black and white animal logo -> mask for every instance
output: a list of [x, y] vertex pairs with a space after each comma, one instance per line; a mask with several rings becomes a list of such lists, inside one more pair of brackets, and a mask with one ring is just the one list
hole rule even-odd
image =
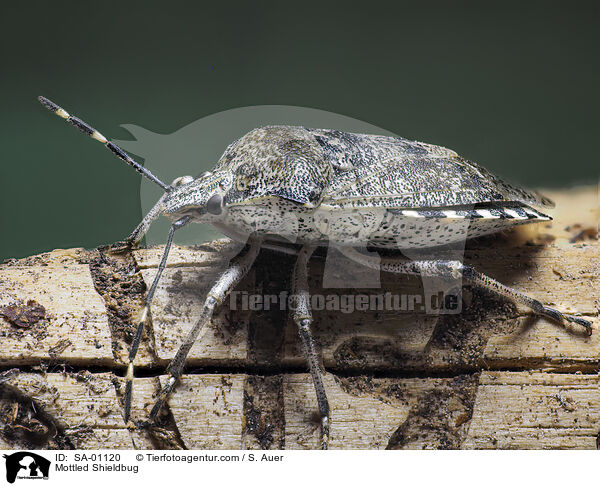
[[48, 479], [51, 462], [47, 459], [37, 454], [29, 452], [18, 452], [8, 455], [4, 454], [6, 469], [6, 478], [9, 484], [14, 483], [17, 478], [36, 479]]

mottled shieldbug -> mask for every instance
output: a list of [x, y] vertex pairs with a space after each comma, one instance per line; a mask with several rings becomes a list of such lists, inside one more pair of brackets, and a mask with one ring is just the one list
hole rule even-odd
[[[455, 279], [462, 278], [528, 306], [535, 313], [560, 322], [568, 321], [584, 326], [591, 334], [591, 323], [581, 318], [564, 314], [498, 282], [455, 260], [413, 259], [385, 256], [374, 258], [356, 249], [368, 247], [393, 250], [416, 250], [442, 246], [506, 229], [516, 225], [550, 220], [547, 216], [533, 207], [551, 207], [553, 203], [539, 194], [514, 187], [446, 148], [401, 138], [347, 133], [341, 131], [290, 126], [269, 126], [253, 130], [228, 146], [214, 170], [198, 177], [184, 176], [167, 185], [94, 129], [45, 98], [39, 97], [43, 105], [107, 147], [112, 152], [162, 188], [165, 193], [120, 247], [131, 248], [139, 243], [154, 219], [163, 213], [172, 223], [160, 265], [147, 295], [130, 352], [125, 397], [125, 421], [129, 423], [134, 371], [133, 364], [156, 287], [165, 266], [175, 231], [189, 223], [208, 223], [235, 240], [247, 243], [244, 251], [234, 259], [209, 292], [200, 316], [168, 367], [169, 378], [150, 413], [150, 423], [154, 420], [182, 373], [187, 354], [218, 306], [250, 269], [261, 247], [298, 253], [293, 280], [295, 305], [291, 315], [297, 325], [316, 391], [321, 421], [322, 447], [327, 448], [329, 433], [329, 407], [311, 329], [312, 317], [307, 279], [307, 263], [315, 247], [332, 244], [354, 262], [383, 271]], [[298, 246], [289, 246], [290, 239]]]

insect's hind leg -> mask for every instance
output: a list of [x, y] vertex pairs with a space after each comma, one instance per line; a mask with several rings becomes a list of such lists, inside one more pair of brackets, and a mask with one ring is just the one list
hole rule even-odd
[[303, 345], [303, 349], [316, 392], [319, 411], [321, 418], [321, 443], [322, 449], [327, 449], [329, 440], [329, 406], [323, 382], [322, 372], [316, 350], [311, 328], [313, 319], [310, 304], [310, 297], [308, 285], [308, 272], [307, 265], [314, 248], [305, 246], [300, 250], [294, 270], [293, 283], [293, 294], [295, 301], [293, 312], [293, 319], [298, 327], [300, 337]]
[[167, 369], [168, 379], [161, 391], [150, 413], [149, 421], [153, 422], [175, 386], [178, 379], [182, 374], [187, 356], [195, 342], [206, 330], [206, 324], [210, 321], [217, 306], [221, 304], [229, 294], [248, 272], [259, 253], [261, 240], [250, 240], [247, 250], [233, 259], [227, 269], [221, 275], [206, 297], [200, 316], [186, 337]]
[[592, 335], [592, 329], [591, 322], [582, 318], [568, 314], [564, 314], [557, 310], [546, 306], [541, 302], [526, 295], [516, 290], [506, 286], [488, 276], [477, 271], [471, 266], [463, 265], [461, 270], [463, 277], [479, 286], [512, 299], [528, 307], [537, 314], [547, 317], [555, 321], [562, 323], [566, 321], [574, 323], [584, 327], [588, 335]]
[[383, 257], [379, 261], [361, 253], [350, 247], [346, 247], [341, 250], [344, 255], [353, 260], [368, 267], [394, 273], [399, 273], [435, 277], [458, 278], [462, 277], [471, 282], [486, 289], [509, 298], [528, 307], [535, 313], [549, 318], [560, 323], [571, 322], [584, 327], [589, 336], [592, 332], [591, 322], [579, 317], [562, 313], [555, 309], [545, 306], [541, 302], [505, 285], [490, 277], [477, 271], [472, 267], [456, 260], [416, 260], [408, 261], [397, 258]]

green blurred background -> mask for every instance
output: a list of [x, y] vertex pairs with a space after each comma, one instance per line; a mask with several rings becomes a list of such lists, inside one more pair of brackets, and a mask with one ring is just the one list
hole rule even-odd
[[104, 2], [3, 3], [0, 21], [2, 41], [1, 116], [0, 258], [20, 257], [59, 247], [91, 247], [123, 239], [141, 219], [139, 175], [98, 145], [38, 106], [36, 95], [45, 94], [116, 140], [130, 137], [120, 124], [132, 123], [160, 133], [170, 133], [199, 118], [228, 109], [253, 105], [278, 104], [317, 108], [363, 120], [403, 136], [444, 145], [510, 179], [527, 186], [552, 187], [598, 182], [599, 47], [599, 7], [589, 2], [362, 2], [360, 6], [339, 2]]

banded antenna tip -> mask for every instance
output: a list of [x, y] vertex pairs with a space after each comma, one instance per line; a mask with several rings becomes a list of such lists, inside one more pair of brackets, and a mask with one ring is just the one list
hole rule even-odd
[[100, 142], [116, 156], [131, 166], [137, 171], [148, 179], [160, 186], [164, 191], [169, 192], [173, 188], [164, 183], [147, 169], [137, 162], [122, 149], [118, 146], [106, 138], [99, 132], [79, 118], [71, 115], [61, 107], [43, 96], [38, 96], [39, 102], [50, 111], [61, 117], [87, 135]]

